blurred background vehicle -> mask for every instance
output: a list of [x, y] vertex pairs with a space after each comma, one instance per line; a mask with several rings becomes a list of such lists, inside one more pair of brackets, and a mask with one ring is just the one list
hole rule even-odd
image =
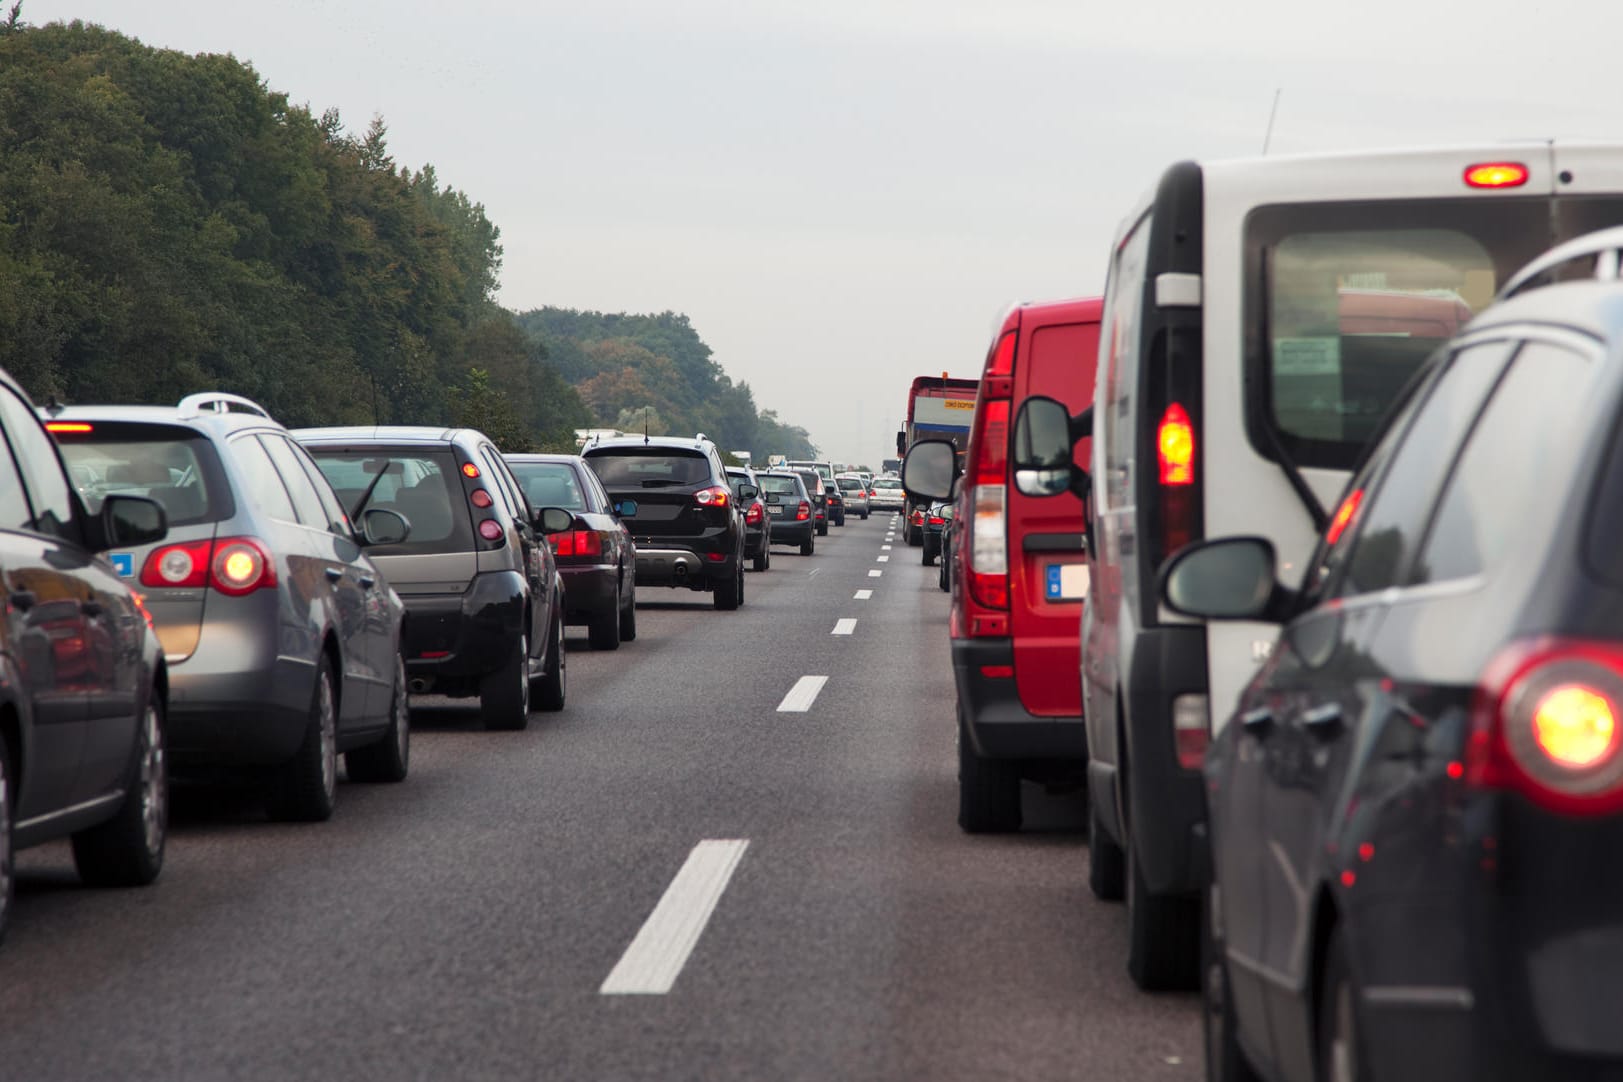
[[789, 467], [800, 477], [813, 505], [813, 517], [816, 535], [822, 536], [827, 534], [829, 522], [828, 497], [821, 476], [813, 467]]
[[805, 486], [805, 479], [800, 472], [785, 469], [759, 472], [756, 476], [767, 512], [773, 523], [770, 539], [772, 545], [798, 545], [801, 555], [810, 556], [815, 550], [816, 525], [814, 504]]
[[870, 511], [885, 511], [900, 512], [904, 510], [906, 503], [906, 496], [900, 477], [886, 477], [882, 476], [874, 479], [869, 493]]
[[846, 512], [856, 514], [864, 521], [869, 517], [870, 507], [868, 500], [868, 483], [860, 474], [843, 474], [835, 478], [844, 502]]
[[[755, 473], [749, 467], [727, 467], [727, 474], [735, 496], [744, 512], [745, 538], [745, 555], [756, 572], [769, 570], [772, 522]], [[747, 500], [739, 495], [746, 485], [755, 490]]]

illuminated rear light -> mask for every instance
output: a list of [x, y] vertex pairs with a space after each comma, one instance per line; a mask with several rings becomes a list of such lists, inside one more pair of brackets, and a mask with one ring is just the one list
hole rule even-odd
[[259, 589], [272, 588], [277, 585], [274, 563], [264, 545], [254, 538], [239, 537], [222, 539], [214, 543], [214, 550], [209, 565], [212, 586], [218, 591], [229, 596], [242, 596]]
[[487, 509], [493, 505], [493, 500], [489, 493], [483, 489], [476, 489], [470, 495], [470, 501], [476, 508]]
[[504, 531], [499, 523], [491, 519], [485, 519], [480, 522], [477, 528], [481, 537], [488, 541], [494, 542], [501, 541], [504, 537]]
[[709, 562], [716, 563], [724, 562], [727, 558], [727, 554], [719, 552], [706, 553], [706, 557]]
[[577, 529], [552, 535], [549, 539], [555, 554], [560, 557], [597, 556], [602, 555], [602, 540], [597, 531], [588, 529]]
[[983, 677], [994, 679], [1008, 679], [1014, 677], [1014, 667], [1010, 665], [984, 665], [980, 667], [980, 672]]
[[1553, 811], [1575, 815], [1605, 814], [1623, 810], [1623, 728], [1618, 723], [1623, 710], [1623, 644], [1555, 639], [1520, 643], [1500, 653], [1488, 666], [1473, 702], [1471, 735], [1466, 754], [1464, 781], [1477, 788], [1512, 790]]
[[1157, 449], [1161, 484], [1167, 486], [1184, 486], [1193, 484], [1195, 451], [1194, 432], [1187, 413], [1180, 403], [1173, 402], [1167, 408], [1161, 420], [1157, 435]]
[[1006, 489], [1003, 484], [975, 486], [971, 495], [971, 525], [968, 535], [969, 588], [974, 600], [988, 608], [1007, 609], [1009, 604], [1006, 528]]
[[83, 434], [93, 432], [93, 427], [90, 423], [74, 422], [50, 421], [45, 424], [47, 431], [56, 434]]
[[1201, 769], [1210, 739], [1209, 708], [1208, 696], [1201, 694], [1185, 694], [1175, 697], [1172, 706], [1172, 716], [1176, 757], [1181, 767], [1187, 770]]
[[207, 585], [209, 565], [212, 553], [213, 541], [206, 540], [198, 542], [173, 544], [154, 550], [144, 563], [140, 581], [144, 586], [160, 588], [201, 588]]
[[730, 499], [730, 493], [727, 488], [720, 486], [713, 486], [696, 491], [694, 498], [697, 504], [703, 507], [721, 508], [728, 506]]
[[1515, 188], [1526, 184], [1530, 175], [1529, 169], [1521, 163], [1510, 162], [1477, 163], [1466, 168], [1464, 175], [1465, 184], [1471, 188], [1488, 189]]
[[798, 506], [795, 517], [797, 521], [805, 521], [809, 519], [811, 515], [811, 508], [808, 502], [802, 501]]
[[478, 466], [470, 462], [462, 465], [461, 470], [464, 475], [471, 479], [478, 479], [481, 475]]
[[1362, 499], [1362, 489], [1357, 489], [1347, 495], [1333, 517], [1327, 530], [1326, 538], [1327, 544], [1334, 545], [1354, 521]]
[[939, 526], [944, 525], [945, 520], [941, 517], [931, 515], [928, 520], [929, 525], [934, 526]]

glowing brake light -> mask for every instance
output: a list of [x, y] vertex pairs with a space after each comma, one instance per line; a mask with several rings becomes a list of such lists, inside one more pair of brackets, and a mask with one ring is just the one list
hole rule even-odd
[[1521, 163], [1509, 162], [1476, 163], [1466, 168], [1464, 175], [1465, 184], [1471, 188], [1488, 189], [1515, 188], [1526, 184], [1530, 175], [1529, 169]]
[[1336, 512], [1327, 530], [1326, 539], [1328, 544], [1335, 545], [1355, 518], [1362, 499], [1362, 490], [1358, 489], [1348, 494]]
[[45, 426], [48, 431], [54, 434], [81, 434], [93, 432], [93, 425], [89, 423], [77, 422], [49, 421]]
[[1180, 403], [1174, 402], [1167, 407], [1159, 426], [1157, 436], [1160, 484], [1170, 486], [1182, 486], [1194, 484], [1195, 441], [1193, 428], [1187, 413]]
[[479, 468], [476, 464], [470, 462], [462, 465], [461, 472], [467, 477], [471, 479], [478, 479], [481, 475]]
[[555, 553], [558, 557], [587, 556], [600, 556], [602, 552], [602, 539], [595, 530], [585, 529], [579, 529], [553, 535], [550, 539]]
[[211, 587], [229, 596], [241, 596], [260, 589], [275, 587], [278, 583], [274, 563], [267, 548], [258, 540], [250, 537], [230, 537], [220, 539], [172, 544], [155, 549], [145, 560], [139, 580], [146, 587], [179, 589]]
[[811, 515], [811, 507], [809, 503], [805, 501], [801, 501], [798, 506], [796, 513], [796, 521], [805, 521], [809, 519]]
[[1593, 766], [1613, 752], [1617, 737], [1617, 727], [1612, 705], [1605, 695], [1581, 685], [1566, 685], [1557, 688], [1542, 698], [1534, 712], [1532, 723], [1533, 737], [1539, 749], [1553, 761], [1569, 768], [1582, 770]]
[[240, 596], [266, 585], [274, 585], [274, 573], [268, 555], [258, 543], [246, 538], [235, 538], [216, 545], [210, 568], [216, 590], [231, 596]]

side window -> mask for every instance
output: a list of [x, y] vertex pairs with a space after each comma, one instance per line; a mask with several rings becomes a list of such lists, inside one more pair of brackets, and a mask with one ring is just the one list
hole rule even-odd
[[274, 434], [262, 434], [258, 438], [269, 454], [278, 473], [291, 496], [300, 522], [314, 529], [327, 529], [328, 516], [317, 492], [285, 437]]
[[298, 521], [292, 502], [269, 454], [257, 439], [250, 435], [234, 439], [230, 445], [232, 455], [243, 475], [246, 492], [238, 493], [274, 519], [291, 522]]
[[484, 463], [483, 469], [489, 481], [489, 486], [497, 490], [498, 496], [510, 514], [522, 522], [527, 523], [530, 519], [525, 498], [507, 470], [505, 463], [494, 449], [487, 445], [480, 448]]
[[78, 542], [73, 514], [73, 504], [67, 479], [53, 443], [28, 405], [8, 388], [0, 388], [0, 419], [27, 488], [27, 501], [17, 498], [16, 505], [30, 508], [22, 528]]
[[1511, 353], [1513, 343], [1499, 341], [1473, 346], [1457, 353], [1414, 410], [1414, 418], [1405, 431], [1392, 430], [1395, 443], [1373, 493], [1366, 493], [1367, 506], [1339, 509], [1337, 515], [1356, 516], [1357, 522], [1345, 522], [1355, 534], [1345, 555], [1345, 575], [1330, 588], [1337, 597], [1375, 592], [1399, 584], [1399, 577], [1414, 556], [1445, 476]]
[[354, 537], [354, 529], [346, 509], [333, 491], [331, 486], [309, 455], [295, 442], [289, 441], [288, 445], [309, 479], [322, 505], [328, 530], [340, 536], [350, 538]]
[[577, 470], [578, 474], [584, 476], [585, 484], [595, 495], [595, 509], [600, 512], [606, 512], [611, 509], [613, 503], [593, 471], [589, 469]]
[[32, 516], [20, 474], [6, 442], [0, 440], [0, 530], [16, 531], [32, 528]]
[[1132, 420], [1137, 378], [1141, 307], [1151, 219], [1147, 215], [1137, 223], [1116, 254], [1104, 307], [1105, 327], [1099, 344], [1104, 364], [1102, 395], [1105, 410], [1096, 412], [1095, 422], [1102, 426], [1102, 447], [1107, 465], [1104, 496], [1109, 508], [1130, 504], [1131, 482], [1127, 467], [1133, 456], [1134, 427]]
[[1577, 404], [1584, 402], [1597, 367], [1586, 357], [1563, 346], [1531, 341], [1522, 348], [1477, 425], [1444, 494], [1414, 577], [1416, 582], [1439, 581], [1475, 575], [1491, 568], [1514, 546], [1522, 523], [1546, 521], [1560, 514], [1566, 482], [1587, 440], [1586, 426], [1573, 423]]

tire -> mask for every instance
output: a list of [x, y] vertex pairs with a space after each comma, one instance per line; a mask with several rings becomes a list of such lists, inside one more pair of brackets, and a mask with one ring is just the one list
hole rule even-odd
[[612, 651], [618, 649], [621, 639], [621, 613], [612, 607], [591, 616], [588, 625], [589, 645], [593, 651]]
[[960, 714], [958, 741], [959, 824], [964, 833], [977, 834], [1014, 832], [1020, 828], [1022, 819], [1020, 778], [1012, 763], [986, 759], [976, 753]]
[[15, 799], [14, 775], [9, 751], [4, 740], [0, 738], [0, 943], [4, 940], [14, 902], [14, 879], [13, 806]]
[[480, 684], [480, 702], [485, 729], [495, 731], [520, 731], [527, 727], [530, 708], [530, 688], [527, 632], [521, 632], [508, 659], [498, 670], [483, 677]]
[[763, 572], [767, 570], [769, 566], [769, 556], [764, 546], [762, 552], [753, 557], [752, 567], [755, 572]]
[[1109, 838], [1100, 824], [1098, 814], [1090, 808], [1088, 831], [1089, 869], [1089, 888], [1096, 898], [1105, 901], [1122, 901], [1125, 896], [1125, 859], [1121, 848]]
[[810, 535], [800, 543], [800, 554], [803, 556], [812, 556], [815, 550], [815, 538]]
[[554, 601], [554, 624], [549, 636], [547, 665], [534, 690], [541, 710], [556, 713], [564, 708], [566, 701], [567, 655], [560, 598]]
[[1358, 999], [1347, 958], [1346, 944], [1341, 928], [1332, 931], [1326, 950], [1318, 1032], [1319, 1078], [1328, 1082], [1363, 1082], [1368, 1077], [1363, 1054], [1357, 1008]]
[[726, 583], [717, 585], [714, 592], [714, 607], [721, 611], [733, 611], [739, 608], [743, 599], [743, 577], [741, 562], [736, 572]]
[[909, 546], [918, 547], [922, 545], [922, 536], [923, 532], [922, 528], [915, 528], [910, 521], [905, 528], [904, 539]]
[[865, 511], [861, 513], [860, 517], [862, 521], [867, 521], [871, 513]]
[[309, 716], [303, 740], [298, 751], [277, 773], [267, 803], [267, 810], [272, 818], [280, 821], [319, 822], [330, 819], [335, 805], [337, 764], [336, 735], [338, 705], [334, 687], [333, 666], [324, 654], [318, 667]]
[[404, 659], [398, 656], [389, 711], [389, 724], [383, 736], [371, 744], [345, 752], [346, 771], [350, 781], [370, 783], [398, 783], [408, 776], [410, 755], [410, 710]]
[[1215, 888], [1209, 886], [1207, 904], [1201, 915], [1202, 1031], [1205, 1054], [1205, 1076], [1208, 1082], [1264, 1082], [1252, 1067], [1239, 1047], [1234, 1018], [1230, 1010], [1232, 995], [1223, 947], [1212, 926], [1215, 919], [1212, 902]]
[[634, 597], [620, 613], [620, 641], [629, 642], [636, 640], [636, 618], [635, 601]]
[[130, 785], [116, 814], [109, 820], [72, 835], [73, 860], [83, 883], [99, 887], [124, 887], [148, 885], [158, 877], [163, 864], [167, 827], [168, 793], [162, 704], [153, 688], [139, 724], [130, 775]]
[[1134, 843], [1130, 837], [1125, 848], [1129, 944], [1128, 971], [1135, 984], [1143, 991], [1194, 990], [1200, 988], [1200, 905], [1198, 896], [1151, 894], [1145, 885], [1140, 862], [1136, 858]]
[[826, 536], [828, 532], [828, 525], [826, 519], [817, 523], [815, 531], [817, 536]]
[[921, 557], [923, 566], [929, 567], [934, 565], [936, 558], [936, 553], [927, 540], [922, 547], [922, 552]]

